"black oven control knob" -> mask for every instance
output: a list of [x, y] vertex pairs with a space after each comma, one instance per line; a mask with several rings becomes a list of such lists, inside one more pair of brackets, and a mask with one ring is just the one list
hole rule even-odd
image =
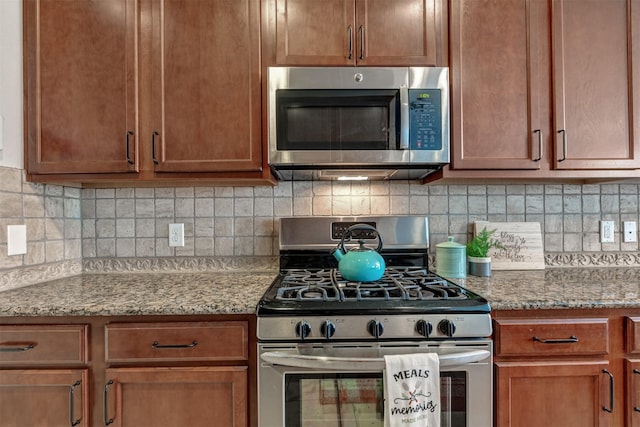
[[376, 338], [378, 338], [382, 335], [384, 331], [384, 327], [383, 323], [377, 320], [371, 320], [367, 325], [367, 329], [370, 335]]
[[297, 336], [304, 340], [306, 338], [310, 335], [311, 331], [311, 327], [309, 323], [305, 321], [301, 321], [296, 324], [295, 331]]
[[330, 339], [335, 333], [336, 329], [336, 327], [334, 323], [328, 320], [321, 324], [320, 331], [321, 331], [321, 335], [325, 337], [326, 339]]
[[431, 323], [425, 320], [421, 320], [423, 319], [417, 321], [416, 326], [416, 330], [420, 335], [428, 338], [431, 334], [433, 330], [433, 327]]
[[443, 320], [438, 323], [438, 328], [441, 333], [449, 337], [451, 337], [455, 334], [456, 328], [455, 324], [451, 321], [446, 319]]

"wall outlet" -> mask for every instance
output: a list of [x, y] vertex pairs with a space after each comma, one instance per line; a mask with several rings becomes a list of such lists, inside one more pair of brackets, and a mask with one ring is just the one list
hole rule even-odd
[[7, 240], [8, 256], [27, 254], [27, 238], [26, 225], [7, 225]]
[[184, 223], [177, 223], [175, 224], [169, 224], [169, 247], [183, 247], [185, 243], [184, 242]]
[[637, 242], [637, 225], [635, 221], [624, 221], [623, 226], [623, 241], [626, 242]]
[[600, 221], [600, 243], [612, 243], [615, 241], [614, 236], [614, 221]]

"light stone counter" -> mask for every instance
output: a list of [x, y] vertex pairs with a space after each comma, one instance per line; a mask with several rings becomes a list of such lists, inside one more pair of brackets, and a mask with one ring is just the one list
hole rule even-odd
[[[242, 314], [254, 313], [258, 301], [276, 276], [277, 271], [247, 271], [249, 272], [157, 273], [132, 272], [126, 273], [84, 274], [29, 286], [0, 293], [0, 316], [74, 316], [151, 315]], [[530, 271], [494, 271], [490, 278], [470, 277], [456, 281], [469, 289], [486, 297], [494, 310], [572, 308], [640, 308], [640, 268], [608, 267], [604, 268], [564, 268]]]
[[128, 315], [186, 315], [209, 314], [246, 314], [253, 313], [260, 298], [276, 276], [277, 272], [256, 271], [247, 273], [235, 272], [191, 273], [124, 273], [84, 274], [42, 283], [0, 293], [0, 316], [105, 316]]
[[640, 268], [635, 267], [590, 267], [588, 268], [564, 268], [524, 271], [493, 271], [491, 277], [485, 278], [469, 276], [465, 279], [455, 279], [456, 282], [487, 298], [493, 310], [540, 309], [578, 308], [640, 308]]

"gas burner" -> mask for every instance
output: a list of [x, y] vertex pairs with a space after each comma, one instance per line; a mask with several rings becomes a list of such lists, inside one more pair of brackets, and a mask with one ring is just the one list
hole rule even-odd
[[282, 272], [282, 279], [276, 292], [276, 301], [303, 301], [307, 300], [320, 301], [409, 300], [464, 299], [468, 297], [462, 289], [421, 267], [403, 267], [401, 268], [388, 268], [380, 280], [372, 282], [355, 282], [346, 280], [342, 277], [337, 269], [290, 269]]

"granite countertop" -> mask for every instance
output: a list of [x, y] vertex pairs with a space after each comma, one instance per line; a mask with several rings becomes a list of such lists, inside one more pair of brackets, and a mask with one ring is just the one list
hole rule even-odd
[[0, 316], [68, 316], [167, 315], [230, 314], [250, 314], [255, 312], [258, 301], [276, 276], [277, 272], [252, 271], [244, 273], [239, 272], [183, 273], [145, 273], [141, 272], [125, 273], [84, 274], [37, 284], [0, 293]]
[[[150, 272], [83, 274], [33, 285], [0, 293], [0, 316], [82, 316], [231, 314], [253, 314], [260, 298], [276, 276], [277, 271], [248, 271], [244, 272], [162, 273]], [[470, 276], [456, 281], [469, 289], [486, 297], [494, 310], [574, 308], [640, 308], [640, 267], [601, 267], [597, 268], [563, 268], [528, 271], [493, 271], [491, 277], [483, 278]]]
[[493, 310], [540, 309], [581, 308], [591, 309], [596, 308], [640, 308], [640, 267], [590, 267], [588, 268], [563, 268], [523, 271], [493, 271], [491, 277], [485, 278], [470, 276], [455, 281], [465, 287], [487, 298]]

